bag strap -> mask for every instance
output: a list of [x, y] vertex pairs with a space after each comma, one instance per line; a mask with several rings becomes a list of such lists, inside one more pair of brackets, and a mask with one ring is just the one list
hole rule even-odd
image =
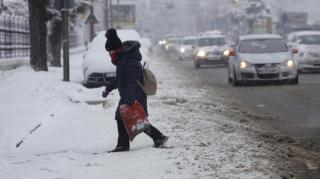
[[[144, 64], [142, 66], [142, 75], [144, 79], [144, 69], [146, 65], [146, 62], [144, 62]], [[136, 80], [139, 86], [143, 89], [144, 89], [143, 84], [138, 80]]]
[[144, 69], [146, 65], [146, 60], [143, 65], [143, 69]]

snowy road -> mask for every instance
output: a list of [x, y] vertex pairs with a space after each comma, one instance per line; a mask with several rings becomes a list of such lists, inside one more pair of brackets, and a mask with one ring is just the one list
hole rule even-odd
[[[150, 121], [157, 127], [170, 137], [168, 144], [168, 149], [156, 149], [152, 147], [152, 141], [145, 135], [139, 135], [132, 144], [130, 152], [108, 154], [104, 152], [115, 147], [117, 134], [114, 113], [118, 99], [117, 92], [113, 92], [108, 96], [106, 105], [89, 105], [84, 101], [100, 99], [103, 88], [95, 89], [87, 89], [82, 86], [81, 54], [71, 56], [71, 83], [62, 82], [62, 72], [60, 68], [50, 68], [49, 72], [34, 72], [28, 67], [23, 67], [13, 70], [0, 73], [0, 149], [0, 178], [13, 179], [37, 179], [50, 178], [73, 179], [93, 179], [118, 178], [123, 179], [140, 178], [144, 179], [155, 178], [244, 178], [291, 178], [301, 174], [301, 165], [313, 170], [320, 166], [315, 152], [309, 151], [306, 163], [301, 156], [299, 143], [289, 138], [259, 127], [251, 119], [259, 121], [257, 117], [226, 105], [226, 97], [214, 89], [211, 84], [179, 68], [169, 59], [156, 55], [150, 58], [152, 68], [158, 77], [159, 85], [159, 91], [156, 96], [149, 98]], [[294, 164], [301, 164], [297, 168]], [[300, 162], [292, 162], [293, 159]]]
[[[307, 74], [301, 75], [301, 85], [297, 86], [286, 85], [280, 86], [269, 85], [255, 86], [250, 86], [235, 88], [228, 84], [226, 75], [228, 70], [224, 67], [217, 67], [215, 68], [209, 67], [196, 70], [193, 65], [192, 61], [180, 61], [169, 55], [162, 54], [158, 51], [163, 61], [169, 61], [174, 70], [178, 71], [187, 77], [190, 83], [200, 89], [206, 89], [210, 96], [215, 96], [214, 101], [224, 105], [224, 109], [220, 107], [218, 111], [223, 115], [230, 117], [231, 120], [246, 124], [250, 126], [248, 130], [256, 130], [253, 135], [257, 136], [258, 140], [267, 141], [271, 150], [278, 150], [274, 148], [287, 147], [284, 151], [289, 157], [282, 158], [277, 162], [285, 161], [289, 163], [290, 168], [292, 167], [302, 171], [305, 169], [308, 171], [301, 173], [307, 173], [311, 176], [305, 176], [301, 177], [319, 178], [320, 173], [308, 170], [318, 169], [320, 165], [319, 120], [319, 98], [320, 100], [319, 88], [320, 74]], [[311, 164], [311, 157], [316, 163], [314, 168]], [[269, 132], [261, 133], [261, 129]], [[268, 139], [276, 140], [271, 143]], [[301, 136], [308, 136], [308, 138], [301, 138]], [[270, 157], [275, 157], [273, 152]]]
[[243, 106], [260, 114], [273, 116], [275, 120], [269, 121], [265, 121], [271, 126], [285, 134], [294, 137], [320, 137], [320, 74], [300, 74], [300, 84], [296, 86], [294, 85], [276, 85], [271, 84], [255, 85], [250, 85], [242, 87], [234, 87], [227, 82], [227, 67], [205, 67], [198, 70], [195, 69], [192, 61], [182, 61], [178, 64], [190, 73], [199, 76], [203, 79], [206, 80], [221, 91], [225, 92], [229, 97], [236, 98]]

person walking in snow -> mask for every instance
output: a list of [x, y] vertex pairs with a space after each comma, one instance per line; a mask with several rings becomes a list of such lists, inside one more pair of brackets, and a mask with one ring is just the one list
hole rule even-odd
[[[120, 109], [133, 104], [136, 100], [141, 103], [145, 111], [146, 115], [148, 115], [147, 104], [147, 98], [137, 80], [142, 83], [143, 77], [142, 66], [140, 62], [142, 60], [142, 56], [139, 50], [141, 44], [137, 41], [126, 41], [122, 43], [118, 36], [116, 31], [113, 27], [107, 30], [105, 35], [107, 39], [105, 46], [106, 51], [108, 52], [111, 58], [112, 63], [116, 66], [116, 77], [114, 81], [109, 85], [105, 89], [102, 94], [103, 97], [107, 97], [110, 92], [115, 89], [118, 89], [120, 96], [120, 100], [115, 114], [115, 118], [117, 122], [118, 134], [118, 140], [115, 149], [109, 152], [113, 152], [130, 151], [130, 146], [129, 137], [122, 120], [120, 114]], [[154, 143], [154, 147], [158, 148], [163, 146], [169, 138], [164, 135], [157, 129], [151, 125], [150, 128], [150, 132], [145, 132], [148, 136], [152, 138]]]

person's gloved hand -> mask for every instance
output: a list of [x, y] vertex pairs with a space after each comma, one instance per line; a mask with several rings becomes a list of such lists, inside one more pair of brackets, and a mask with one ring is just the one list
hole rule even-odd
[[110, 91], [104, 90], [102, 93], [102, 97], [105, 98], [108, 96], [109, 92]]
[[109, 87], [108, 85], [102, 93], [102, 97], [105, 98], [106, 98], [111, 91], [109, 88]]

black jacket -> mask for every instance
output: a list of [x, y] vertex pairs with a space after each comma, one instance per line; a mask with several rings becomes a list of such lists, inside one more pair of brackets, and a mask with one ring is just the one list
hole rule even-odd
[[131, 105], [137, 99], [144, 107], [146, 113], [148, 114], [147, 109], [147, 98], [142, 89], [137, 82], [137, 80], [142, 82], [143, 78], [142, 66], [140, 62], [142, 60], [142, 56], [139, 50], [141, 44], [137, 41], [127, 41], [123, 43], [123, 49], [119, 52], [116, 67], [116, 78], [107, 88], [108, 91], [111, 91], [115, 89], [118, 89], [120, 95], [120, 99], [119, 106], [122, 104], [126, 104]]

